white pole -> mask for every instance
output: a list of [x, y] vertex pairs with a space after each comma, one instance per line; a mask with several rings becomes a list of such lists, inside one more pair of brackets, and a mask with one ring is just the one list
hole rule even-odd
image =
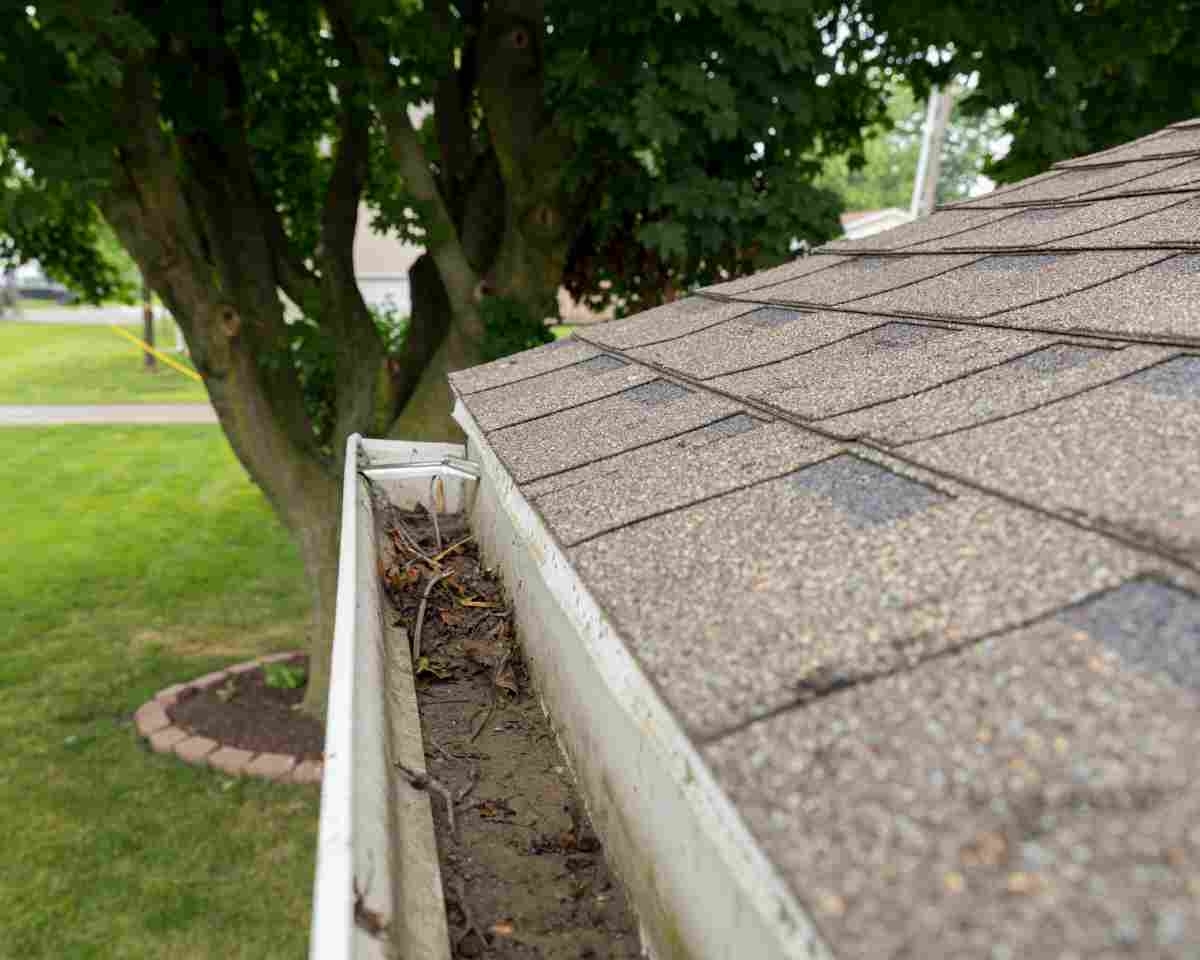
[[915, 219], [931, 213], [936, 203], [936, 194], [941, 162], [941, 149], [953, 103], [953, 90], [944, 91], [934, 86], [929, 96], [923, 130], [922, 142], [913, 189], [910, 213]]

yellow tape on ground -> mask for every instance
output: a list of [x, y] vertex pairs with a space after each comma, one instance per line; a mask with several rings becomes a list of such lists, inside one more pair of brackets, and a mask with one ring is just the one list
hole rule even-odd
[[136, 344], [144, 351], [151, 354], [179, 372], [198, 382], [203, 382], [203, 378], [193, 370], [183, 365], [161, 352], [123, 328], [113, 324], [112, 329]]

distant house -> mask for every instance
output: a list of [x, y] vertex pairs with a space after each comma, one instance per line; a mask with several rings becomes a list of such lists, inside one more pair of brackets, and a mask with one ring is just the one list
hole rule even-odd
[[411, 298], [408, 272], [423, 251], [421, 247], [405, 243], [393, 236], [376, 232], [371, 229], [371, 212], [364, 207], [359, 210], [359, 221], [354, 243], [353, 254], [355, 271], [361, 293], [368, 305], [378, 307], [390, 306], [404, 315], [411, 312]]
[[879, 210], [849, 211], [842, 214], [840, 218], [844, 239], [858, 239], [876, 234], [909, 223], [914, 219], [910, 212], [894, 207]]

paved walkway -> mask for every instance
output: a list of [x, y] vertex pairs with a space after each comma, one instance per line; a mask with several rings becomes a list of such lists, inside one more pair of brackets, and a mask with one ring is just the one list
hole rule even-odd
[[73, 424], [113, 425], [128, 424], [154, 425], [159, 424], [212, 424], [218, 422], [215, 412], [209, 404], [116, 404], [112, 405], [74, 405], [0, 406], [0, 426], [43, 426]]
[[[142, 306], [114, 305], [110, 306], [48, 307], [33, 309], [23, 309], [19, 317], [15, 317], [9, 312], [0, 318], [0, 323], [11, 322], [62, 325], [128, 325], [142, 322]], [[156, 309], [156, 317], [161, 316], [161, 309]]]

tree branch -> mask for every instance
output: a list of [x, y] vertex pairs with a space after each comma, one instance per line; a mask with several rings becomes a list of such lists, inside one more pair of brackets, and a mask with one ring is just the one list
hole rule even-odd
[[388, 146], [420, 213], [427, 232], [426, 248], [437, 265], [448, 295], [453, 315], [453, 324], [467, 341], [478, 343], [483, 339], [483, 325], [477, 307], [478, 278], [468, 262], [454, 223], [407, 112], [408, 103], [396, 85], [384, 51], [379, 49], [365, 32], [353, 29], [353, 17], [347, 0], [327, 0], [327, 8], [332, 18], [341, 21], [367, 68], [377, 111], [382, 119]]
[[[458, 200], [458, 189], [468, 172], [471, 159], [471, 132], [468, 117], [468, 110], [475, 79], [474, 46], [478, 20], [478, 3], [473, 3], [462, 11], [466, 33], [460, 68], [455, 68], [453, 54], [447, 58], [444, 73], [434, 86], [434, 115], [438, 133], [444, 188], [449, 191], [452, 205]], [[435, 30], [442, 36], [451, 36], [452, 18], [449, 0], [433, 0], [430, 10]]]

